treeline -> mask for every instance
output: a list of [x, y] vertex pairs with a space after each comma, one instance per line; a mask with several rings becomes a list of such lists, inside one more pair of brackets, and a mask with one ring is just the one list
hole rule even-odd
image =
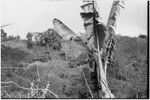
[[1, 30], [1, 42], [5, 41], [14, 40], [20, 40], [20, 36], [19, 35], [15, 36], [11, 35], [8, 36], [6, 32], [2, 29]]
[[26, 36], [27, 42], [26, 40], [27, 46], [28, 49], [32, 49], [36, 46], [45, 47], [45, 48], [52, 47], [52, 45], [55, 49], [59, 49], [60, 47], [60, 43], [61, 41], [60, 40], [62, 39], [60, 35], [52, 28], [50, 28], [46, 31], [42, 32], [28, 32], [28, 34]]

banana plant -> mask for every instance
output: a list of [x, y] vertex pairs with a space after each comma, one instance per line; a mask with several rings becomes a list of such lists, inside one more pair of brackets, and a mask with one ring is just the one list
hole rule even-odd
[[[104, 95], [99, 95], [99, 97], [102, 96], [102, 98], [114, 98], [114, 95], [113, 95], [108, 87], [107, 79], [106, 75], [107, 71], [106, 72], [107, 68], [108, 60], [110, 58], [112, 50], [114, 43], [113, 39], [111, 38], [115, 35], [116, 29], [116, 21], [118, 17], [120, 10], [120, 8], [124, 8], [124, 2], [122, 1], [115, 1], [113, 2], [109, 17], [106, 26], [98, 19], [100, 19], [100, 15], [98, 11], [99, 10], [97, 4], [95, 0], [84, 0], [84, 4], [80, 7], [85, 11], [81, 13], [81, 17], [82, 17], [84, 21], [84, 25], [86, 32], [85, 36], [86, 38], [84, 39], [88, 40], [89, 46], [91, 46], [97, 49], [97, 58], [95, 58], [97, 63], [96, 62], [97, 67], [97, 71], [94, 73], [97, 73], [97, 77], [98, 85], [101, 86], [102, 91]], [[106, 55], [105, 60], [103, 63], [102, 60], [101, 56], [104, 50], [105, 53], [107, 53], [107, 57]], [[106, 44], [106, 49], [104, 49], [104, 45]]]
[[[54, 27], [57, 32], [61, 35], [63, 39], [73, 41], [86, 48], [86, 49], [89, 53], [91, 55], [91, 59], [93, 59], [93, 63], [92, 68], [95, 68], [94, 66], [96, 65], [96, 71], [94, 70], [97, 76], [97, 82], [100, 90], [98, 90], [98, 97], [105, 98], [113, 98], [115, 97], [111, 92], [108, 86], [107, 79], [107, 65], [109, 61], [114, 43], [113, 36], [115, 36], [116, 32], [116, 23], [118, 16], [120, 12], [120, 8], [124, 8], [124, 2], [122, 1], [115, 1], [113, 2], [109, 17], [108, 18], [107, 25], [105, 25], [101, 22], [100, 21], [101, 18], [99, 13], [99, 9], [97, 4], [96, 1], [92, 0], [83, 0], [84, 4], [80, 7], [84, 10], [80, 13], [82, 18], [83, 18], [85, 31], [85, 34], [82, 34], [83, 37], [81, 37], [76, 34], [62, 22], [58, 19], [55, 18], [53, 21]], [[107, 55], [104, 62], [102, 62], [102, 57], [103, 53], [107, 54]], [[101, 92], [102, 90], [102, 94]]]

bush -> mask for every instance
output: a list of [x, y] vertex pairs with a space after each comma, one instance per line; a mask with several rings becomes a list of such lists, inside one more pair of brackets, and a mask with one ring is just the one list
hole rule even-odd
[[143, 39], [147, 39], [147, 35], [140, 34], [139, 37], [139, 38]]

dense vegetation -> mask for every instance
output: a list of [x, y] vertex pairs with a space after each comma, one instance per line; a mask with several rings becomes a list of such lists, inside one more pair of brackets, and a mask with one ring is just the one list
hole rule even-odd
[[[89, 65], [85, 63], [86, 64], [77, 64], [78, 60], [85, 60], [86, 56], [84, 56], [84, 49], [76, 43], [68, 41], [62, 41], [58, 35], [53, 35], [55, 31], [53, 29], [49, 29], [43, 33], [50, 37], [50, 43], [52, 44], [47, 47], [38, 45], [32, 45], [33, 47], [32, 49], [28, 49], [27, 40], [14, 39], [6, 40], [1, 42], [1, 78], [2, 84], [1, 93], [1, 98], [61, 98], [91, 98], [88, 87], [87, 82], [95, 97], [97, 98], [96, 95], [90, 75]], [[148, 98], [148, 89], [147, 82], [148, 76], [147, 69], [148, 71], [147, 64], [148, 60], [147, 59], [147, 40], [145, 39], [133, 37], [133, 38], [125, 36], [116, 36], [115, 41], [116, 39], [116, 47], [114, 53], [114, 59], [109, 66], [107, 70], [108, 74], [107, 73], [108, 84], [110, 89], [116, 98]], [[81, 59], [75, 59], [79, 57]]]

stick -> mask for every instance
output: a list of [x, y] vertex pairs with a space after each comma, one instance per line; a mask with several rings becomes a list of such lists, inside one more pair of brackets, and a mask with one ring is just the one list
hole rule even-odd
[[37, 67], [36, 65], [37, 69], [38, 81], [41, 82], [39, 73], [38, 64]]
[[85, 81], [90, 93], [91, 97], [94, 98], [93, 94], [89, 86], [86, 78], [84, 73], [83, 71], [83, 76]]
[[8, 96], [11, 100], [11, 96], [7, 93], [8, 92], [4, 90], [4, 91]]

